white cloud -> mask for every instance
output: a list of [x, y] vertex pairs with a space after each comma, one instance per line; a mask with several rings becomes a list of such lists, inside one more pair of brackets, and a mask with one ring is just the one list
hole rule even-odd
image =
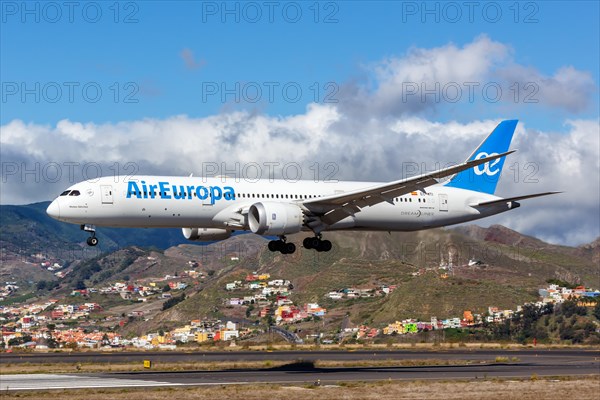
[[[412, 48], [404, 57], [399, 58], [391, 57], [377, 64], [373, 68], [379, 85], [373, 97], [376, 101], [377, 106], [382, 107], [387, 104], [408, 103], [416, 103], [426, 107], [436, 103], [434, 96], [424, 94], [428, 91], [443, 93], [443, 86], [457, 82], [461, 86], [465, 83], [475, 82], [480, 83], [486, 80], [494, 66], [506, 60], [510, 52], [507, 46], [491, 40], [485, 36], [481, 36], [472, 42], [459, 49], [453, 44], [431, 49]], [[448, 97], [452, 97], [453, 93], [448, 92]], [[440, 86], [436, 91], [436, 84]], [[412, 94], [411, 90], [417, 92]]]
[[[521, 89], [520, 95], [523, 101], [533, 101], [540, 104], [573, 112], [585, 111], [589, 106], [593, 95], [597, 90], [596, 85], [590, 73], [578, 70], [571, 66], [559, 68], [553, 76], [546, 76], [533, 68], [514, 64], [498, 71], [499, 76], [512, 84], [518, 84]], [[509, 94], [514, 96], [514, 91]]]
[[461, 47], [451, 43], [431, 49], [413, 48], [401, 57], [393, 56], [367, 66], [367, 72], [372, 78], [375, 89], [371, 90], [355, 82], [342, 89], [342, 105], [367, 115], [408, 115], [450, 107], [460, 104], [485, 104], [489, 107], [508, 104], [530, 108], [536, 106], [576, 113], [589, 110], [593, 103], [593, 96], [597, 91], [597, 86], [590, 73], [568, 66], [560, 68], [550, 77], [532, 67], [519, 64], [514, 55], [514, 50], [506, 44], [491, 40], [487, 35], [482, 35]]

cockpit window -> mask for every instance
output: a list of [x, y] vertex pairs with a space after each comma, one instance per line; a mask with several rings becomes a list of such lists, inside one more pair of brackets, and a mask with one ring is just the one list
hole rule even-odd
[[63, 192], [59, 195], [61, 196], [65, 196], [69, 194], [70, 192], [70, 190], [67, 190]]
[[77, 190], [73, 190], [69, 195], [70, 196], [79, 196], [80, 194], [81, 193]]

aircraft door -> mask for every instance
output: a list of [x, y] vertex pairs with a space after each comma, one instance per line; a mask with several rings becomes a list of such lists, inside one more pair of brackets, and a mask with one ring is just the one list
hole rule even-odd
[[442, 211], [447, 212], [448, 210], [448, 195], [446, 194], [439, 194], [439, 211]]
[[112, 187], [111, 185], [101, 185], [100, 188], [101, 194], [102, 204], [113, 204], [113, 200]]

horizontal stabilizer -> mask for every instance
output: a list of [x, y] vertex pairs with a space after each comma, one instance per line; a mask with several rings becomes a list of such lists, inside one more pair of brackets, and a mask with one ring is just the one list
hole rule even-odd
[[532, 198], [550, 195], [555, 194], [564, 193], [560, 192], [552, 191], [554, 192], [548, 192], [526, 195], [520, 196], [489, 201], [482, 202], [473, 204], [470, 205], [474, 207], [479, 206], [486, 206], [490, 205], [506, 203], [506, 202], [522, 200]]

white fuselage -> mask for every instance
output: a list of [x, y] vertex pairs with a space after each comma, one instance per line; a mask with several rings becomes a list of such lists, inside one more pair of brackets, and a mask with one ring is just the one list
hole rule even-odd
[[[78, 183], [69, 188], [70, 193], [55, 198], [47, 212], [55, 218], [69, 223], [119, 227], [193, 227], [249, 230], [247, 220], [232, 224], [232, 216], [258, 202], [279, 202], [299, 205], [307, 199], [342, 193], [373, 186], [375, 182], [328, 182], [272, 180], [261, 180], [252, 182], [230, 178], [176, 177], [164, 176], [136, 176], [134, 185], [121, 176], [95, 179]], [[499, 197], [479, 192], [433, 184], [424, 191], [413, 192], [386, 202], [364, 208], [359, 212], [329, 226], [324, 230], [355, 230], [412, 231], [450, 225], [473, 220], [504, 212], [511, 208], [511, 203], [502, 203], [484, 207], [474, 205], [481, 202], [495, 200]]]

